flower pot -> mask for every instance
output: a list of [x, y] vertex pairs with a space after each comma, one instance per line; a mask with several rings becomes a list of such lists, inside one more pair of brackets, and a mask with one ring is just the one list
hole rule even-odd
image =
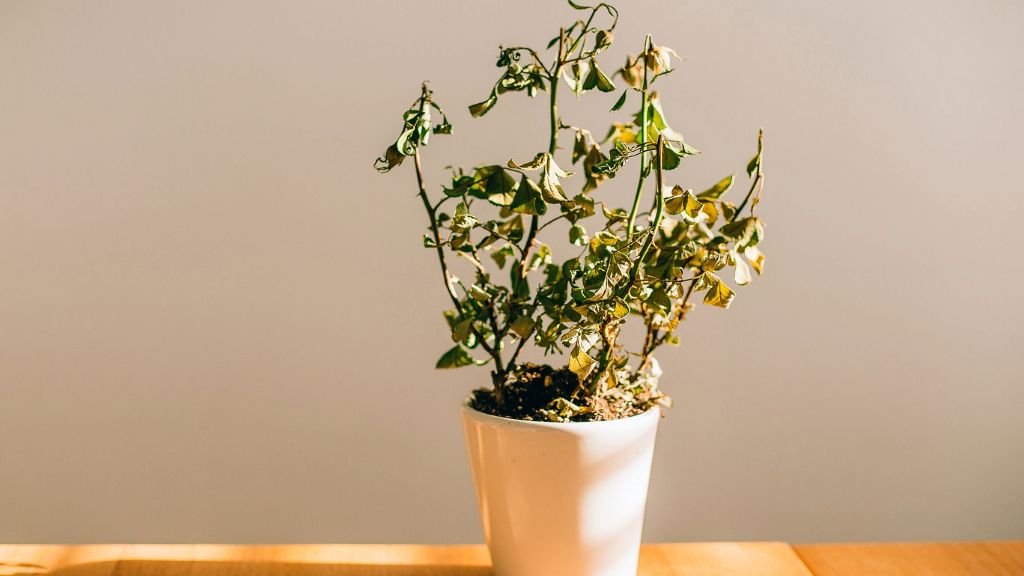
[[466, 440], [486, 542], [489, 548], [496, 576], [635, 576], [654, 445], [660, 413], [657, 407], [631, 418], [598, 422], [564, 423], [523, 421], [487, 415], [464, 405], [462, 415]]

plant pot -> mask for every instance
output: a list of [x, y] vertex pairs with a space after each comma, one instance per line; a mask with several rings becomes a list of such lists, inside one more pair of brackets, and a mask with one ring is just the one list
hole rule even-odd
[[568, 423], [522, 421], [488, 415], [463, 405], [462, 414], [465, 436], [484, 532], [496, 576], [636, 576], [645, 505], [659, 414], [657, 407], [637, 416], [613, 421]]

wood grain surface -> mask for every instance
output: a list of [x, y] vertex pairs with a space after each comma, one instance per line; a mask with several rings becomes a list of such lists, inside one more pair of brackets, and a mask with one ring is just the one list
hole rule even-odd
[[[33, 576], [45, 574], [56, 576], [419, 576], [482, 576], [491, 574], [489, 558], [484, 546], [361, 545], [235, 546], [203, 545], [112, 545], [66, 546], [0, 545], [0, 576]], [[682, 575], [693, 576], [811, 576], [789, 545], [781, 543], [694, 543], [648, 545], [643, 547], [639, 573], [644, 576]]]
[[[271, 546], [185, 545], [0, 545], [0, 576], [428, 576], [486, 576], [492, 574], [485, 546], [358, 545], [295, 545]], [[912, 575], [945, 576], [1024, 576], [1024, 542], [802, 545], [793, 547], [785, 543], [697, 543], [644, 545], [641, 556], [639, 576], [813, 576], [895, 576]]]
[[797, 552], [814, 575], [822, 576], [837, 576], [860, 575], [885, 576], [920, 575], [937, 576], [1024, 576], [1024, 541], [1012, 542], [938, 543], [831, 544], [794, 546]]

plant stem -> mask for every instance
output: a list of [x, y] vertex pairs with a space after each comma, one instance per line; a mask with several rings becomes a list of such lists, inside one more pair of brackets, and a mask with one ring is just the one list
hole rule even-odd
[[[649, 119], [649, 96], [648, 91], [649, 87], [648, 70], [646, 63], [646, 55], [650, 48], [652, 40], [651, 35], [646, 35], [643, 53], [639, 56], [643, 62], [643, 75], [641, 121], [639, 143], [641, 150], [646, 143]], [[637, 188], [629, 216], [627, 230], [627, 240], [631, 239], [635, 231], [635, 221], [643, 189], [646, 169], [646, 153], [641, 153], [640, 158], [640, 173]]]
[[[548, 153], [553, 155], [557, 149], [558, 136], [560, 124], [557, 109], [557, 96], [561, 69], [564, 64], [565, 30], [563, 27], [560, 32], [558, 55], [550, 73], [550, 92], [549, 107], [550, 129]], [[521, 250], [521, 268], [526, 275], [528, 257], [533, 247], [539, 227], [539, 215], [532, 215], [530, 223], [530, 227], [525, 240], [525, 249]], [[508, 365], [508, 369], [514, 367], [516, 359], [524, 345], [526, 339], [522, 339], [511, 356]], [[531, 316], [537, 304], [536, 297], [528, 310]], [[508, 319], [509, 323], [515, 319]]]
[[[414, 153], [414, 161], [418, 187], [418, 194], [428, 215], [429, 221], [446, 291], [451, 299], [456, 311], [461, 314], [461, 308], [459, 300], [451, 281], [451, 277], [441, 239], [435, 211], [428, 198], [424, 181], [419, 149]], [[495, 348], [488, 345], [485, 341], [471, 324], [471, 329], [483, 349], [494, 359], [499, 370], [503, 370], [500, 354]]]
[[762, 175], [759, 169], [748, 192], [744, 199], [738, 207], [730, 220], [731, 223], [737, 219], [751, 197], [756, 188], [762, 181]]
[[[624, 289], [628, 291], [636, 281], [640, 269], [652, 245], [662, 221], [664, 208], [663, 183], [663, 154], [664, 146], [663, 137], [659, 135], [656, 147], [656, 209], [655, 216], [649, 227], [647, 235], [638, 257], [631, 270], [629, 280]], [[604, 346], [595, 373], [593, 386], [588, 388], [601, 393], [600, 381], [612, 360], [618, 328], [605, 322], [601, 329]]]
[[[661, 334], [649, 325], [648, 328], [649, 342], [645, 342], [642, 353], [641, 368], [647, 365], [650, 357], [656, 348], [664, 344], [670, 333], [670, 331]], [[684, 319], [688, 302], [695, 286], [695, 282], [692, 281], [685, 294], [683, 299], [677, 308], [675, 314], [679, 318], [675, 321], [677, 324]], [[696, 280], [696, 277], [689, 279]]]
[[664, 212], [663, 155], [664, 145], [663, 136], [659, 135], [657, 142], [656, 153], [656, 180], [655, 213], [654, 218], [651, 222], [648, 229], [648, 235], [642, 247], [637, 260], [634, 265], [631, 275], [630, 287], [635, 281], [641, 267], [652, 245], [660, 227]]

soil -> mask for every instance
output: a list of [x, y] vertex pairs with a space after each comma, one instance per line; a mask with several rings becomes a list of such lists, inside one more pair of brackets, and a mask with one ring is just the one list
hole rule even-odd
[[[645, 388], [624, 394], [616, 390], [602, 396], [587, 395], [581, 388], [578, 377], [566, 367], [556, 368], [546, 365], [527, 363], [518, 366], [508, 375], [502, 388], [503, 396], [500, 403], [494, 388], [483, 388], [473, 391], [470, 400], [470, 406], [478, 411], [497, 416], [530, 421], [598, 421], [620, 419], [640, 414], [649, 409], [663, 397], [657, 390]], [[555, 417], [552, 412], [558, 412], [559, 399], [568, 401], [579, 408], [566, 418]]]

